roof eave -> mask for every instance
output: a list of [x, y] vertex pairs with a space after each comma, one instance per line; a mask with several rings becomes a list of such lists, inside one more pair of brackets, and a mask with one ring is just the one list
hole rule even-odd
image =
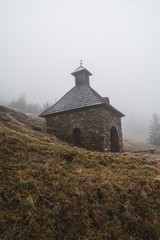
[[55, 115], [63, 113], [77, 111], [82, 109], [86, 109], [94, 107], [102, 106], [101, 102], [100, 104], [89, 105], [87, 106], [77, 108], [65, 110], [57, 112], [44, 114], [42, 113], [38, 116], [43, 117], [45, 117], [51, 115], [49, 116], [54, 115]]
[[111, 105], [110, 104], [108, 105], [104, 103], [103, 106], [104, 106], [111, 111], [115, 113], [121, 117], [122, 117], [126, 116]]
[[87, 74], [90, 76], [94, 75], [86, 69], [80, 69], [82, 70], [72, 72], [71, 75], [73, 75], [75, 78], [80, 72], [84, 71], [88, 73]]
[[39, 117], [43, 117], [46, 118], [44, 117], [60, 114], [64, 114], [62, 113], [77, 111], [82, 109], [86, 109], [94, 107], [103, 106], [109, 110], [117, 114], [118, 116], [122, 117], [126, 116], [125, 115], [110, 105], [108, 105], [104, 103], [99, 103], [101, 104], [96, 104], [83, 107], [71, 109], [58, 112], [50, 113], [45, 114], [45, 112], [40, 114]]

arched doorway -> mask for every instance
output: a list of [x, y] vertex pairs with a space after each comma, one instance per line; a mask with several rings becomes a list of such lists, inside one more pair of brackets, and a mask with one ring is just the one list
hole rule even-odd
[[115, 127], [113, 126], [110, 131], [110, 138], [111, 148], [111, 152], [119, 152], [120, 150], [119, 144], [119, 140], [118, 133]]
[[73, 131], [73, 135], [74, 143], [76, 146], [80, 146], [81, 144], [81, 130], [79, 128], [75, 128]]

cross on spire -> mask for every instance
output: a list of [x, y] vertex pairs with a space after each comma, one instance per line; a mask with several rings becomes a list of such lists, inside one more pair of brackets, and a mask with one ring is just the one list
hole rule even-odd
[[80, 60], [80, 66], [82, 66], [82, 60]]

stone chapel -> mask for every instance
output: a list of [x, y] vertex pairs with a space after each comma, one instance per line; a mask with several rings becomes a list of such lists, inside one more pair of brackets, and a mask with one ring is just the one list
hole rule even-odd
[[47, 132], [54, 135], [58, 138], [63, 140], [71, 144], [85, 148], [91, 150], [106, 152], [119, 152], [123, 151], [123, 144], [121, 123], [121, 119], [124, 115], [110, 104], [108, 97], [101, 97], [94, 89], [90, 87], [90, 78], [89, 78], [92, 74], [85, 68], [81, 65], [75, 71], [71, 73], [75, 78], [75, 86], [69, 91], [58, 101], [51, 107], [39, 115], [46, 119], [47, 128]]

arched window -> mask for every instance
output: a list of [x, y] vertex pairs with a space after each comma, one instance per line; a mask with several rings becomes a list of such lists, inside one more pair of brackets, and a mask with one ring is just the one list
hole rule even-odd
[[110, 131], [110, 136], [111, 148], [111, 152], [119, 152], [120, 150], [119, 144], [119, 140], [118, 133], [115, 127], [113, 126]]
[[81, 144], [81, 130], [79, 128], [75, 128], [73, 131], [73, 135], [74, 143], [76, 146], [80, 146]]

